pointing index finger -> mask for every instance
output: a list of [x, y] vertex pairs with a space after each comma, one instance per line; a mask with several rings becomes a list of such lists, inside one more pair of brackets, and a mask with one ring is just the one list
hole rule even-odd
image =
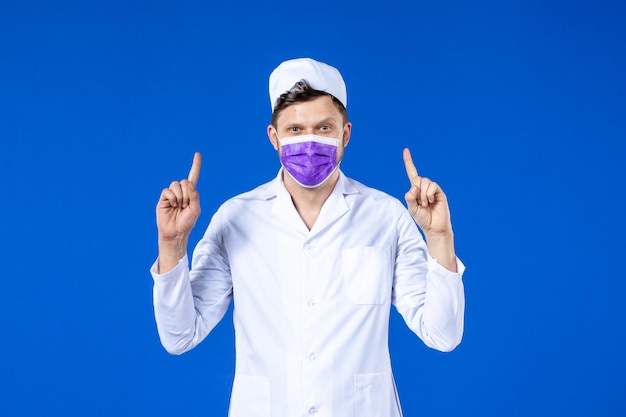
[[412, 160], [410, 152], [408, 148], [403, 149], [403, 157], [405, 165], [406, 172], [409, 179], [411, 181], [417, 177], [419, 176], [416, 168]]
[[188, 177], [188, 181], [192, 183], [195, 187], [197, 184], [199, 177], [202, 160], [201, 154], [199, 152], [195, 152], [191, 169], [190, 169]]

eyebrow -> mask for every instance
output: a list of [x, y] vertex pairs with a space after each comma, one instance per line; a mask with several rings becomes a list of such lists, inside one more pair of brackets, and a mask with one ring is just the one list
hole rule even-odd
[[331, 116], [332, 117], [328, 117], [316, 123], [318, 125], [327, 123], [331, 122], [338, 123], [337, 119]]
[[[330, 116], [318, 121], [314, 122], [312, 125], [317, 126], [329, 123], [339, 124], [340, 123], [337, 118], [333, 117], [334, 116]], [[287, 129], [291, 127], [302, 127], [303, 123], [299, 122], [295, 122], [289, 123], [289, 122], [284, 124], [285, 128]]]

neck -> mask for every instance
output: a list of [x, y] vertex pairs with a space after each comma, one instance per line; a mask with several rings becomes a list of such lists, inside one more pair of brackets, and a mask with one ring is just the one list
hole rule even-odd
[[309, 230], [311, 230], [320, 213], [322, 207], [332, 192], [339, 178], [339, 170], [337, 169], [324, 183], [317, 187], [313, 188], [307, 188], [303, 187], [294, 181], [288, 173], [283, 172], [283, 182], [293, 201], [295, 208]]

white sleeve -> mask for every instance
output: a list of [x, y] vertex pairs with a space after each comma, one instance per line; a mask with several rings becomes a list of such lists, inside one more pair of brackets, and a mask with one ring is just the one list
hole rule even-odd
[[427, 346], [445, 352], [453, 350], [460, 342], [463, 334], [465, 301], [462, 277], [465, 267], [457, 257], [457, 273], [448, 271], [429, 255], [423, 238], [408, 213], [401, 216], [398, 223], [399, 236], [394, 275], [394, 283], [392, 301], [410, 329], [419, 336]]
[[157, 259], [150, 271], [154, 280], [153, 294], [154, 312], [161, 343], [170, 354], [181, 354], [191, 349], [200, 343], [223, 317], [228, 308], [232, 295], [232, 283], [227, 259], [222, 248], [216, 242], [222, 241], [219, 232], [220, 222], [216, 221], [217, 213], [205, 234], [194, 250], [191, 271], [189, 268], [187, 255], [170, 271], [163, 274], [158, 273]]

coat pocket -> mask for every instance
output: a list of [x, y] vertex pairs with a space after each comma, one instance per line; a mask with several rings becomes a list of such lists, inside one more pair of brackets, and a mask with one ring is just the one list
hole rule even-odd
[[270, 381], [268, 377], [242, 375], [236, 374], [234, 379], [229, 412], [229, 417], [270, 417], [271, 410], [270, 401]]
[[355, 375], [355, 405], [356, 417], [388, 417], [390, 414], [390, 378], [388, 373], [371, 373], [369, 374], [359, 374]]
[[364, 247], [360, 248], [351, 248], [342, 250], [342, 272], [346, 293], [353, 303], [358, 304], [383, 304], [390, 300], [393, 275], [393, 271], [391, 259], [391, 250], [386, 247]]

